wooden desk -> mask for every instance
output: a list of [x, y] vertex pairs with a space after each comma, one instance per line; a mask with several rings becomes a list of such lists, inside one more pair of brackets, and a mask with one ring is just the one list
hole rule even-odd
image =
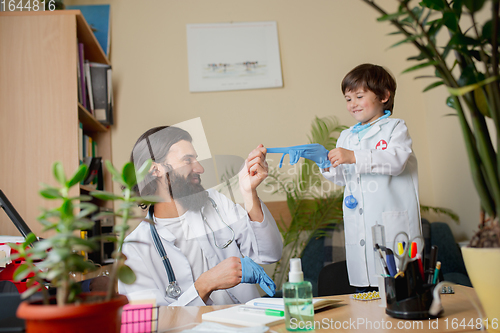
[[[471, 332], [475, 331], [478, 314], [466, 295], [467, 293], [479, 305], [479, 301], [476, 294], [472, 288], [460, 286], [455, 286], [455, 294], [441, 295], [444, 311], [443, 315], [440, 319], [422, 320], [404, 320], [392, 318], [385, 313], [385, 308], [380, 306], [381, 300], [369, 301], [359, 301], [351, 299], [348, 295], [334, 296], [330, 298], [337, 298], [343, 301], [337, 305], [315, 314], [316, 331], [331, 332], [362, 332], [366, 331], [381, 332], [393, 332], [399, 329], [420, 332]], [[186, 329], [194, 327], [197, 323], [201, 323], [201, 315], [204, 313], [225, 308], [230, 306], [180, 307], [169, 307], [165, 306], [160, 308], [159, 315], [158, 332], [180, 332]], [[283, 324], [271, 326], [270, 332], [288, 332]], [[475, 327], [466, 326], [472, 318]]]

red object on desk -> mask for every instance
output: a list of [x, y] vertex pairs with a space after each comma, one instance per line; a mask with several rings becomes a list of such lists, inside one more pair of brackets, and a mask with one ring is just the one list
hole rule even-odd
[[[19, 266], [23, 263], [23, 258], [19, 258], [12, 261], [12, 263], [6, 265], [4, 269], [0, 271], [0, 281], [5, 280], [13, 282], [20, 294], [27, 289], [26, 280], [35, 276], [31, 273], [22, 281], [14, 281], [13, 277], [14, 273]], [[19, 252], [16, 250], [11, 248], [11, 255]], [[4, 243], [0, 243], [0, 245], [9, 245]]]

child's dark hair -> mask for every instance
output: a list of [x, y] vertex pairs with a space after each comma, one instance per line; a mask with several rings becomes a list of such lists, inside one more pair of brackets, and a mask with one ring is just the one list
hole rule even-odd
[[396, 82], [392, 75], [387, 70], [380, 66], [371, 64], [361, 64], [353, 69], [346, 75], [342, 81], [341, 86], [342, 93], [344, 94], [348, 91], [354, 91], [358, 89], [366, 89], [371, 91], [381, 100], [385, 99], [388, 91], [390, 94], [389, 98], [385, 104], [385, 110], [393, 112], [395, 92], [397, 87]]

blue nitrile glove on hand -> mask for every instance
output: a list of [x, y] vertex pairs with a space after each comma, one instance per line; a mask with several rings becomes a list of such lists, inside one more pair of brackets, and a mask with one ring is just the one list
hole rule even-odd
[[242, 276], [241, 283], [259, 284], [262, 289], [271, 297], [275, 295], [276, 286], [273, 280], [267, 275], [262, 267], [255, 263], [250, 257], [241, 258], [242, 272]]
[[325, 147], [320, 144], [311, 144], [301, 145], [289, 147], [271, 148], [267, 148], [267, 153], [283, 153], [279, 166], [281, 169], [284, 157], [288, 153], [290, 156], [290, 165], [293, 165], [298, 162], [299, 158], [302, 157], [313, 161], [317, 164], [320, 169], [324, 169], [329, 167], [332, 165], [328, 159], [328, 155], [329, 151]]

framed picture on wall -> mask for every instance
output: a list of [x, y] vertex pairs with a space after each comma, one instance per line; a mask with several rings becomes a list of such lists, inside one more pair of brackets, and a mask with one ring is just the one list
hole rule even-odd
[[272, 21], [264, 22], [226, 23], [202, 24], [187, 24], [188, 65], [189, 69], [189, 87], [191, 92], [235, 90], [283, 87], [277, 29], [277, 23]]

